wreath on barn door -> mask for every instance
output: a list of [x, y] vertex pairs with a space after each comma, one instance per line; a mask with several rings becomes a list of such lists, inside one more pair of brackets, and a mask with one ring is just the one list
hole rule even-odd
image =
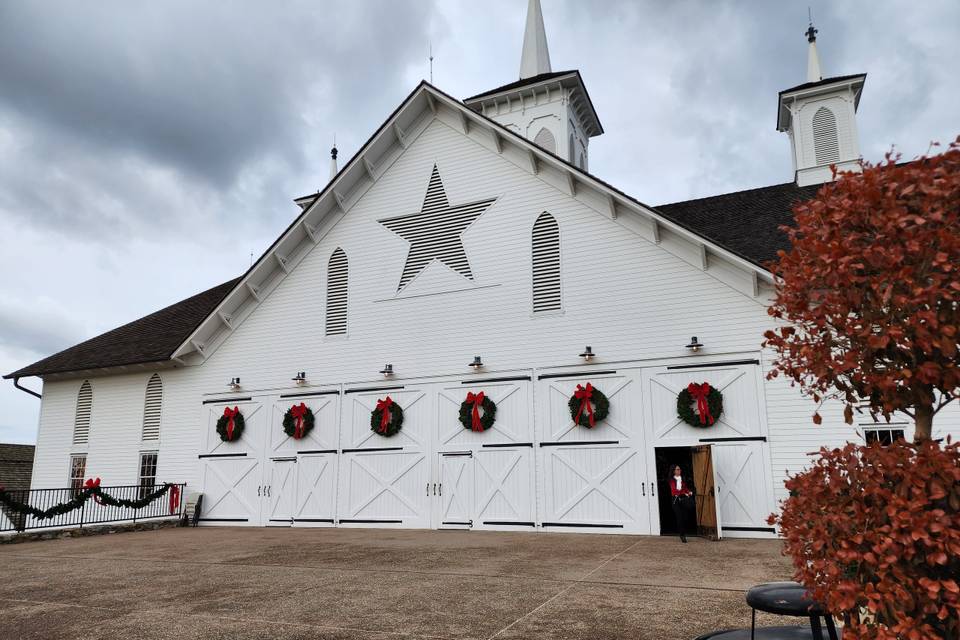
[[572, 419], [576, 424], [589, 428], [593, 428], [597, 422], [604, 420], [608, 416], [610, 403], [608, 398], [598, 389], [588, 382], [585, 387], [578, 384], [574, 393], [569, 400], [568, 405]]
[[476, 394], [468, 392], [465, 400], [460, 406], [459, 419], [464, 428], [476, 432], [483, 432], [490, 428], [495, 421], [497, 406], [483, 391]]
[[388, 396], [384, 399], [379, 399], [374, 409], [371, 414], [371, 430], [379, 435], [387, 437], [393, 436], [401, 430], [402, 425], [404, 418], [403, 409]]
[[237, 407], [226, 407], [223, 414], [218, 420], [216, 424], [216, 429], [222, 441], [227, 442], [232, 442], [240, 438], [245, 426], [244, 417]]
[[[677, 408], [678, 416], [691, 426], [702, 428], [712, 426], [722, 413], [723, 407], [723, 398], [722, 393], [707, 382], [699, 384], [691, 382], [687, 387], [677, 394]], [[696, 412], [692, 406], [695, 401], [697, 406]]]
[[299, 440], [306, 436], [314, 427], [315, 423], [315, 417], [313, 411], [302, 402], [297, 405], [291, 406], [284, 415], [282, 423], [283, 429], [286, 434], [296, 440]]

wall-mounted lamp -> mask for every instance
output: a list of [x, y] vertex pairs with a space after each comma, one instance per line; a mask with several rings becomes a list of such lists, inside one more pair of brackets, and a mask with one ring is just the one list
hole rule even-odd
[[578, 355], [586, 361], [586, 362], [590, 362], [596, 355], [593, 351], [591, 346], [586, 346], [583, 352]]
[[690, 343], [686, 345], [686, 348], [690, 350], [691, 352], [695, 353], [699, 352], [704, 345], [700, 342], [696, 336], [691, 336]]
[[296, 374], [292, 379], [297, 385], [301, 385], [305, 384], [306, 380], [306, 376], [305, 372], [301, 371]]
[[380, 372], [386, 379], [394, 374], [393, 365], [388, 363], [384, 365], [384, 367]]
[[474, 371], [478, 371], [484, 366], [480, 355], [475, 355], [473, 361], [469, 365]]
[[232, 391], [237, 391], [241, 389], [240, 382], [240, 377], [234, 377], [233, 379], [232, 377], [228, 386]]

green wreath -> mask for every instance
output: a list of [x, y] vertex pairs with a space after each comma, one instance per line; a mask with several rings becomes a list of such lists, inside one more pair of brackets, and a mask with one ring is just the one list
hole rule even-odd
[[[708, 383], [704, 382], [701, 384], [691, 383], [677, 395], [677, 416], [693, 427], [702, 428], [707, 428], [715, 424], [723, 410], [723, 397], [721, 392]], [[706, 400], [707, 415], [702, 415], [700, 409], [702, 399]], [[695, 411], [693, 407], [695, 401], [699, 408]]]
[[595, 388], [588, 382], [585, 387], [578, 384], [574, 393], [570, 398], [568, 404], [572, 420], [577, 424], [589, 428], [593, 428], [597, 422], [604, 420], [609, 414], [610, 401], [600, 390]]
[[[299, 405], [293, 405], [285, 412], [282, 423], [284, 432], [289, 436], [297, 440], [304, 438], [314, 428], [315, 422], [315, 415], [311, 409], [301, 402]], [[300, 428], [298, 432], [298, 418], [300, 418]]]
[[[471, 431], [480, 432], [485, 431], [491, 427], [495, 421], [497, 406], [493, 401], [482, 392], [475, 394], [469, 392], [465, 400], [460, 406], [459, 415], [459, 419], [464, 428]], [[474, 429], [473, 411], [477, 403], [482, 410], [482, 414], [478, 413], [478, 423]]]
[[[383, 400], [378, 400], [375, 408], [371, 413], [371, 430], [380, 435], [386, 437], [391, 437], [401, 430], [404, 417], [402, 408], [388, 396]], [[389, 412], [387, 420], [384, 422], [384, 414], [385, 410]]]
[[[237, 407], [232, 408], [226, 407], [223, 414], [218, 420], [216, 424], [216, 429], [222, 441], [227, 442], [232, 442], [238, 440], [244, 431], [245, 423], [244, 417]], [[233, 423], [232, 434], [228, 428], [232, 417]]]

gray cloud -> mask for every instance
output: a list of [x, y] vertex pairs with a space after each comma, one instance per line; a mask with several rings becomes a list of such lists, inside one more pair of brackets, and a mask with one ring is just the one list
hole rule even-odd
[[[433, 44], [436, 85], [454, 96], [467, 96], [517, 79], [526, 1], [520, 0], [455, 1], [451, 0], [291, 0], [281, 3], [103, 1], [84, 3], [0, 1], [0, 365], [6, 373], [78, 340], [119, 325], [240, 273], [297, 214], [291, 198], [319, 189], [326, 180], [329, 147], [335, 133], [343, 156], [348, 158], [427, 73], [428, 41]], [[554, 69], [580, 69], [607, 133], [591, 144], [591, 171], [647, 203], [657, 204], [791, 180], [788, 138], [774, 130], [777, 91], [805, 81], [807, 4], [732, 1], [542, 0]], [[955, 65], [960, 56], [960, 4], [951, 1], [914, 3], [859, 0], [840, 3], [812, 1], [826, 74], [869, 73], [858, 119], [863, 155], [875, 161], [895, 142], [908, 157], [925, 151], [930, 140], [951, 140], [957, 135]], [[6, 384], [0, 386], [0, 440], [30, 440], [36, 420], [37, 402]]]

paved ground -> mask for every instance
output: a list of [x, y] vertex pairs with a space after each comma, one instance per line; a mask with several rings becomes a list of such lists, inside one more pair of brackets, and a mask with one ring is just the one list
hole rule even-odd
[[777, 541], [726, 540], [715, 544], [695, 538], [683, 546], [674, 538], [598, 535], [386, 530], [201, 528], [173, 529], [0, 546], [0, 639], [120, 638], [207, 638], [384, 639], [413, 638], [688, 639], [711, 629], [749, 625], [749, 613], [743, 591], [758, 582], [789, 578], [790, 569]]

